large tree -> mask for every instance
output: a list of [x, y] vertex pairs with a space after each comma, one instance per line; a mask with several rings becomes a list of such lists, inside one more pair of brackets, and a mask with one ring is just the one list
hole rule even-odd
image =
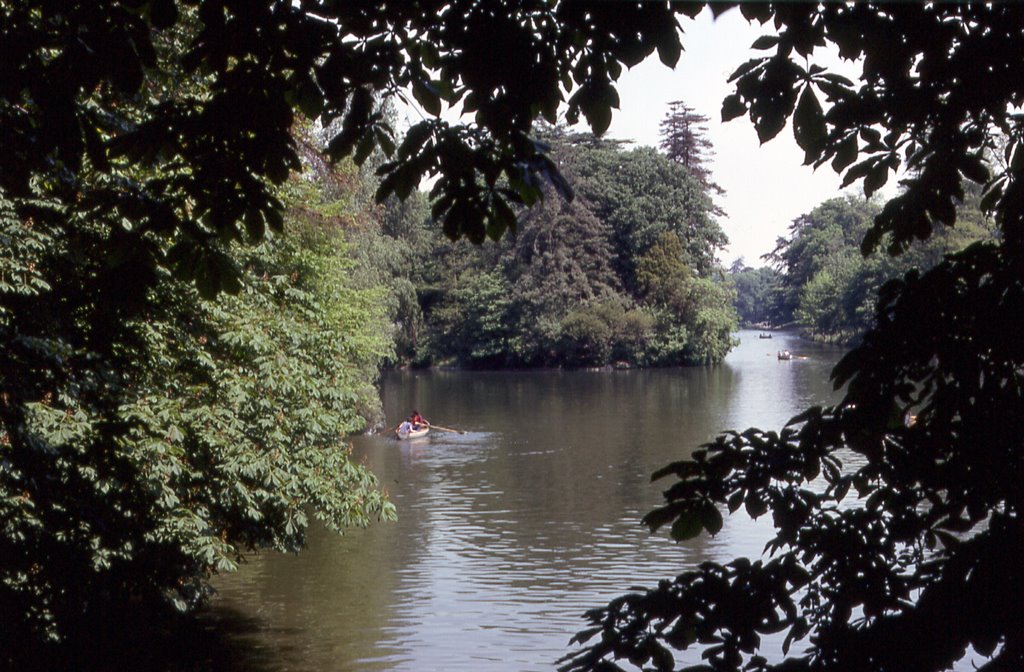
[[[775, 30], [753, 45], [770, 53], [741, 65], [731, 78], [737, 89], [722, 104], [726, 120], [748, 114], [763, 142], [790, 125], [810, 164], [832, 166], [849, 185], [860, 181], [871, 195], [898, 169], [906, 170], [902, 191], [885, 205], [862, 237], [865, 253], [884, 242], [889, 253], [900, 253], [941, 225], [954, 226], [965, 180], [986, 185], [981, 205], [996, 221], [999, 239], [971, 245], [926, 271], [913, 271], [881, 287], [874, 326], [832, 372], [844, 398], [834, 407], [807, 409], [780, 431], [730, 432], [654, 476], [675, 478], [663, 506], [645, 517], [652, 530], [667, 526], [677, 540], [722, 530], [724, 511], [770, 516], [775, 533], [762, 558], [703, 563], [647, 591], [630, 593], [589, 614], [592, 627], [578, 636], [589, 645], [566, 659], [566, 670], [620, 670], [618, 661], [646, 669], [672, 670], [679, 652], [700, 670], [868, 670], [935, 671], [947, 668], [970, 648], [986, 657], [982, 671], [1024, 668], [1024, 456], [1022, 445], [1024, 342], [1019, 336], [1024, 318], [1024, 130], [1014, 110], [1024, 103], [1024, 8], [1014, 4], [777, 4], [742, 5], [745, 16], [771, 23]], [[833, 45], [844, 58], [861, 60], [860, 82], [854, 83], [814, 62], [819, 49]], [[1000, 146], [1007, 163], [996, 172], [984, 162], [985, 152]]]
[[[713, 265], [714, 253], [726, 240], [718, 224], [709, 215], [710, 201], [697, 182], [686, 170], [650, 148], [626, 149], [619, 143], [584, 133], [569, 134], [560, 128], [547, 128], [543, 136], [577, 197], [570, 203], [549, 192], [543, 203], [519, 212], [516, 233], [510, 242], [473, 251], [463, 245], [430, 252], [421, 259], [424, 266], [438, 258], [451, 261], [438, 267], [442, 277], [427, 282], [442, 289], [423, 293], [425, 299], [441, 298], [436, 310], [425, 308], [434, 356], [477, 366], [570, 365], [604, 365], [616, 361], [639, 365], [678, 365], [721, 361], [732, 345], [729, 333], [736, 323], [728, 294]], [[656, 292], [646, 285], [663, 271], [667, 277]], [[472, 276], [487, 268], [492, 282], [482, 284]], [[501, 328], [476, 329], [479, 316]], [[648, 280], [640, 280], [642, 265]]]

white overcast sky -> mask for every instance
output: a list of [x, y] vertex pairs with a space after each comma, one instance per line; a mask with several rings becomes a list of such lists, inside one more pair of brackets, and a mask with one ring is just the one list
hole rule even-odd
[[[731, 10], [714, 20], [706, 9], [695, 19], [681, 18], [684, 51], [674, 70], [662, 65], [655, 55], [623, 74], [617, 84], [621, 108], [615, 112], [606, 137], [633, 141], [640, 145], [658, 146], [659, 125], [672, 101], [682, 100], [697, 112], [709, 118], [707, 135], [716, 151], [711, 164], [713, 179], [727, 191], [717, 201], [726, 213], [718, 220], [731, 242], [718, 258], [725, 265], [742, 256], [748, 266], [762, 266], [765, 262], [760, 257], [774, 249], [778, 237], [786, 234], [790, 222], [825, 200], [840, 195], [840, 178], [826, 164], [816, 171], [803, 164], [803, 152], [798, 148], [788, 126], [771, 142], [761, 145], [748, 118], [740, 118], [724, 124], [720, 121], [721, 101], [733, 91], [727, 77], [741, 64], [752, 57], [766, 54], [748, 48], [758, 36], [774, 31], [772, 25], [749, 24], [738, 10]], [[816, 54], [815, 61], [854, 79], [858, 71], [853, 64], [841, 62], [837, 56], [820, 59]], [[399, 103], [399, 115], [415, 123], [424, 114]], [[443, 116], [453, 122], [457, 116], [448, 111]], [[583, 130], [586, 125], [582, 122], [574, 128]]]

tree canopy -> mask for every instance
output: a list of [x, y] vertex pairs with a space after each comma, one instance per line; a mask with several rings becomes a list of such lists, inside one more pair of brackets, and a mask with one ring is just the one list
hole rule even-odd
[[[985, 657], [979, 670], [1019, 670], [1024, 663], [1024, 569], [1020, 561], [1024, 539], [1021, 434], [1024, 400], [1020, 374], [1024, 361], [1018, 323], [1024, 315], [1021, 235], [1024, 230], [1024, 143], [1017, 109], [1022, 101], [1024, 10], [1013, 4], [742, 4], [742, 13], [775, 29], [753, 45], [768, 53], [739, 66], [731, 79], [736, 89], [723, 103], [724, 119], [749, 116], [763, 142], [790, 125], [809, 165], [830, 167], [871, 195], [898, 169], [905, 171], [900, 193], [884, 204], [863, 233], [861, 247], [899, 253], [957, 221], [957, 207], [972, 181], [983, 189], [979, 208], [993, 217], [998, 236], [953, 253], [929, 270], [912, 270], [880, 287], [873, 327], [832, 372], [843, 399], [836, 406], [808, 408], [779, 431], [727, 432], [694, 454], [655, 473], [655, 479], [673, 477], [663, 506], [644, 518], [653, 531], [667, 526], [676, 540], [722, 530], [724, 510], [757, 518], [769, 514], [775, 532], [762, 558], [703, 563], [649, 590], [630, 593], [589, 614], [592, 627], [577, 636], [587, 646], [565, 657], [565, 670], [611, 670], [629, 666], [670, 671], [681, 655], [691, 670], [873, 670], [929, 671], [946, 669], [971, 649]], [[862, 74], [854, 83], [816, 63], [819, 47], [835, 46], [843, 57], [861, 59]], [[998, 151], [1004, 162], [985, 163], [989, 151]]]
[[[503, 3], [501, 12], [478, 0], [363, 3], [215, 0], [40, 0], [2, 3], [0, 114], [5, 150], [0, 158], [0, 186], [11, 198], [31, 195], [42, 184], [73, 211], [113, 214], [121, 223], [109, 244], [120, 252], [121, 265], [139, 275], [160, 264], [174, 269], [179, 277], [194, 279], [206, 296], [238, 288], [238, 270], [218, 243], [260, 237], [265, 229], [281, 230], [281, 204], [271, 188], [300, 166], [290, 131], [298, 113], [337, 129], [327, 148], [332, 159], [353, 156], [361, 164], [377, 146], [393, 159], [382, 165], [378, 196], [408, 196], [426, 176], [434, 176], [434, 214], [450, 237], [495, 238], [516, 222], [511, 205], [535, 203], [544, 180], [569, 193], [553, 162], [529, 136], [533, 122], [542, 117], [554, 124], [561, 104], [570, 122], [584, 116], [597, 133], [604, 132], [619, 101], [613, 83], [623, 70], [656, 51], [666, 64], [675, 64], [681, 51], [676, 19], [665, 3], [644, 3], [623, 14], [611, 6], [519, 0]], [[399, 145], [376, 97], [410, 92], [429, 114], [438, 116], [443, 105], [458, 103], [475, 118], [471, 125], [450, 125], [433, 115], [412, 127]], [[146, 240], [150, 231], [174, 240], [166, 252]]]

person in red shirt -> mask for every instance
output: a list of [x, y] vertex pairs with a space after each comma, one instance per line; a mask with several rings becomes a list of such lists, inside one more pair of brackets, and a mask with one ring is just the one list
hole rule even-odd
[[413, 409], [410, 419], [414, 429], [419, 429], [430, 424], [418, 411], [414, 410]]

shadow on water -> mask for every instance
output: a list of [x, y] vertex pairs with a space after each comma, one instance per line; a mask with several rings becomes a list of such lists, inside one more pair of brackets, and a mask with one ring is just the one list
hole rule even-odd
[[[57, 651], [23, 653], [10, 651], [19, 659], [33, 661], [33, 669], [70, 670], [93, 672], [113, 670], [159, 672], [279, 672], [297, 669], [286, 662], [295, 659], [295, 649], [286, 642], [296, 634], [284, 628], [273, 628], [262, 619], [228, 607], [218, 605], [201, 611], [196, 617], [121, 610], [117, 617], [93, 615], [89, 625], [70, 633], [70, 643]], [[268, 634], [275, 645], [267, 645]]]

